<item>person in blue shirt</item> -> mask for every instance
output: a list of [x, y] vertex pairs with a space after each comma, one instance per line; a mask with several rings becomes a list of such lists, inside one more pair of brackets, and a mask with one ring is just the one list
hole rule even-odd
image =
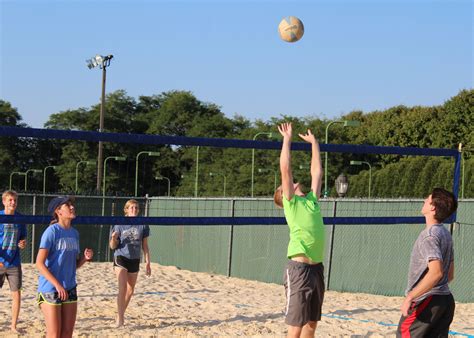
[[77, 311], [76, 269], [80, 267], [86, 262], [93, 259], [93, 250], [86, 248], [83, 257], [80, 257], [79, 240], [79, 232], [71, 226], [71, 222], [76, 216], [72, 198], [67, 196], [59, 196], [49, 201], [48, 212], [54, 216], [50, 226], [45, 230], [42, 236], [36, 261], [36, 265], [39, 273], [37, 301], [45, 318], [47, 337], [72, 337]]
[[[3, 285], [6, 278], [8, 281], [12, 298], [12, 310], [11, 331], [18, 334], [17, 325], [21, 302], [22, 275], [20, 249], [24, 249], [26, 245], [27, 230], [25, 224], [0, 224], [0, 289]], [[18, 195], [15, 191], [9, 190], [2, 193], [2, 202], [4, 206], [4, 210], [0, 211], [0, 215], [19, 215], [16, 211], [17, 205], [17, 199]]]
[[[118, 282], [118, 293], [117, 302], [118, 314], [116, 324], [117, 328], [123, 326], [124, 322], [124, 314], [134, 292], [139, 270], [140, 258], [140, 251], [143, 250], [146, 267], [146, 276], [151, 276], [150, 255], [148, 241], [150, 230], [148, 225], [115, 225], [111, 230], [110, 243], [109, 241], [110, 248], [114, 250], [114, 268]], [[127, 201], [124, 207], [125, 216], [130, 217], [136, 217], [139, 213], [139, 205], [136, 200], [132, 199]]]

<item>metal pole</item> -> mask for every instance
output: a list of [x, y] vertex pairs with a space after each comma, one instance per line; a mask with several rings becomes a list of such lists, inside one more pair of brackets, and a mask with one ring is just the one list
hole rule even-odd
[[[233, 237], [234, 226], [235, 225], [230, 225], [229, 240], [228, 262], [227, 272], [227, 276], [230, 277], [231, 276], [232, 260]], [[235, 215], [235, 201], [233, 198], [231, 201], [231, 217], [234, 217]]]
[[[100, 113], [99, 128], [99, 132], [103, 132], [104, 126], [104, 122], [105, 100], [105, 95], [106, 73], [106, 66], [103, 60], [102, 62], [102, 87], [101, 102]], [[98, 151], [98, 163], [97, 176], [96, 191], [99, 192], [102, 181], [103, 159], [103, 142], [99, 140]]]
[[198, 197], [198, 182], [199, 164], [199, 150], [200, 146], [197, 146], [196, 153], [196, 165], [195, 182], [194, 197]]
[[[252, 156], [251, 173], [251, 196], [253, 199], [254, 195], [254, 164], [255, 150], [256, 149], [252, 148]], [[254, 139], [255, 141], [255, 136]]]
[[[332, 264], [333, 255], [334, 241], [335, 224], [333, 223], [331, 228], [330, 241], [329, 256], [327, 277], [326, 288], [328, 291], [330, 288], [330, 279]], [[337, 207], [337, 202], [336, 198], [333, 202], [333, 217], [336, 217]]]
[[[35, 224], [32, 224], [32, 228], [31, 245], [31, 263], [33, 264], [35, 260], [34, 250], [35, 246]], [[33, 216], [36, 215], [36, 195], [33, 195], [33, 199], [32, 208], [33, 208], [32, 213]], [[43, 198], [44, 200], [44, 195]]]

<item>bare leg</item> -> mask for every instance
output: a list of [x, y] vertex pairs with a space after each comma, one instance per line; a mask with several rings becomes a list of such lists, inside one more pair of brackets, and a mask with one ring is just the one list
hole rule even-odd
[[117, 306], [118, 312], [116, 326], [119, 327], [124, 324], [124, 315], [126, 307], [126, 297], [128, 273], [127, 270], [119, 267], [115, 267], [115, 272], [117, 277], [118, 283], [118, 287]]
[[61, 338], [68, 338], [72, 337], [74, 329], [77, 313], [77, 303], [68, 303], [61, 306], [62, 310], [61, 317]]
[[19, 333], [17, 330], [17, 324], [20, 310], [21, 300], [21, 291], [19, 290], [17, 291], [13, 291], [11, 292], [12, 298], [12, 312], [11, 331], [14, 333]]
[[317, 322], [315, 321], [311, 321], [302, 327], [301, 337], [308, 338], [313, 338], [315, 335], [316, 328], [317, 326]]
[[294, 326], [289, 325], [288, 327], [288, 331], [287, 336], [289, 338], [299, 338], [302, 332], [302, 327]]
[[59, 338], [61, 331], [61, 306], [50, 305], [43, 303], [40, 306], [42, 311], [45, 318], [46, 328], [46, 338]]
[[137, 281], [138, 273], [139, 272], [135, 273], [128, 273], [127, 276], [127, 289], [126, 294], [125, 305], [124, 314], [128, 306], [132, 296], [133, 295], [135, 286]]

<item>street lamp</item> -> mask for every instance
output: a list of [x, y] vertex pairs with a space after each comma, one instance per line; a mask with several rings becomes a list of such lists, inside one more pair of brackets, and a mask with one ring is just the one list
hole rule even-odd
[[21, 175], [25, 176], [27, 174], [24, 172], [12, 172], [10, 175], [9, 186], [9, 190], [12, 190], [12, 179], [13, 175]]
[[369, 166], [369, 188], [368, 197], [370, 200], [371, 194], [371, 166], [369, 162], [363, 161], [350, 161], [350, 165], [360, 165], [365, 164]]
[[139, 152], [136, 156], [136, 163], [135, 182], [135, 195], [133, 196], [137, 196], [138, 188], [138, 162], [139, 156], [143, 154], [147, 154], [148, 156], [152, 156], [156, 157], [160, 156], [160, 154], [159, 152], [147, 151], [141, 151], [143, 152]]
[[462, 143], [460, 143], [459, 146], [459, 152], [461, 152], [462, 171], [461, 182], [461, 197], [463, 200], [464, 196], [464, 188], [465, 170], [465, 159], [464, 155], [466, 152], [470, 153], [474, 151], [474, 149], [468, 148], [464, 148], [462, 147]]
[[56, 166], [46, 166], [43, 171], [43, 195], [47, 194], [46, 193], [46, 172], [48, 168], [50, 168], [54, 170], [58, 167]]
[[224, 174], [211, 172], [208, 174], [212, 177], [213, 176], [217, 176], [219, 175], [223, 176], [224, 179], [223, 184], [223, 197], [227, 196], [226, 195], [226, 176]]
[[277, 183], [277, 171], [273, 169], [269, 169], [259, 168], [258, 171], [259, 173], [272, 172], [274, 173], [274, 191], [276, 191]]
[[[255, 148], [252, 148], [252, 157], [251, 176], [251, 196], [253, 199], [254, 195], [254, 173], [255, 155]], [[271, 133], [273, 132], [260, 132], [256, 134], [255, 134], [253, 138], [254, 142], [258, 136], [261, 135], [265, 135], [269, 138], [271, 138], [273, 134]]]
[[[102, 87], [101, 104], [100, 111], [99, 132], [103, 132], [104, 126], [105, 95], [106, 69], [110, 64], [113, 55], [104, 56], [97, 54], [96, 56], [88, 60], [86, 60], [88, 68], [91, 69], [99, 66], [102, 71]], [[96, 192], [100, 191], [100, 187], [102, 179], [102, 170], [103, 160], [102, 162], [103, 154], [103, 142], [99, 140], [98, 155], [98, 162], [97, 175]]]
[[25, 187], [24, 189], [26, 193], [27, 189], [27, 182], [28, 174], [29, 172], [34, 173], [41, 173], [44, 171], [37, 169], [28, 169], [25, 173]]
[[[343, 124], [343, 127], [355, 127], [360, 126], [360, 121], [356, 120], [343, 120], [339, 121], [335, 121], [331, 122], [326, 126], [325, 135], [325, 143], [328, 144], [328, 131], [329, 127], [333, 124]], [[324, 175], [324, 197], [328, 197], [329, 193], [328, 186], [328, 179], [327, 175], [328, 165], [328, 152], [325, 152], [325, 156]]]
[[196, 165], [195, 182], [195, 186], [194, 193], [195, 197], [198, 197], [198, 182], [199, 164], [199, 152], [200, 146], [197, 146], [196, 151]]
[[75, 192], [77, 195], [78, 191], [78, 171], [79, 165], [83, 163], [87, 166], [88, 165], [93, 165], [97, 164], [93, 161], [89, 161], [85, 160], [86, 161], [79, 161], [76, 163], [75, 178]]
[[102, 216], [104, 216], [105, 212], [105, 201], [106, 181], [106, 164], [107, 160], [111, 159], [117, 161], [126, 161], [127, 158], [124, 156], [109, 156], [111, 157], [107, 157], [104, 161], [103, 168], [103, 189], [102, 210]]
[[343, 174], [340, 174], [335, 181], [335, 183], [336, 191], [339, 197], [343, 197], [346, 195], [348, 188], [349, 184], [347, 176]]
[[167, 180], [168, 184], [168, 198], [170, 195], [170, 179], [168, 177], [160, 176], [156, 176], [155, 179], [158, 180]]

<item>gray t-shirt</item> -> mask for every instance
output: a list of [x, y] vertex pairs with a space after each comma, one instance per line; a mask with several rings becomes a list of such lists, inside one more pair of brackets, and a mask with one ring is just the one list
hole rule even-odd
[[414, 245], [411, 255], [407, 288], [405, 294], [407, 294], [415, 287], [428, 271], [428, 263], [433, 260], [441, 260], [443, 269], [443, 277], [431, 290], [415, 299], [416, 303], [432, 295], [447, 295], [451, 293], [448, 284], [448, 274], [450, 265], [454, 258], [452, 238], [448, 230], [441, 224], [436, 224], [427, 229], [424, 229], [419, 235]]
[[150, 230], [148, 225], [114, 225], [111, 230], [110, 235], [114, 232], [118, 232], [118, 236], [119, 242], [118, 247], [115, 249], [114, 256], [123, 256], [129, 259], [140, 259], [140, 251], [142, 247], [142, 242], [144, 238], [149, 237]]

